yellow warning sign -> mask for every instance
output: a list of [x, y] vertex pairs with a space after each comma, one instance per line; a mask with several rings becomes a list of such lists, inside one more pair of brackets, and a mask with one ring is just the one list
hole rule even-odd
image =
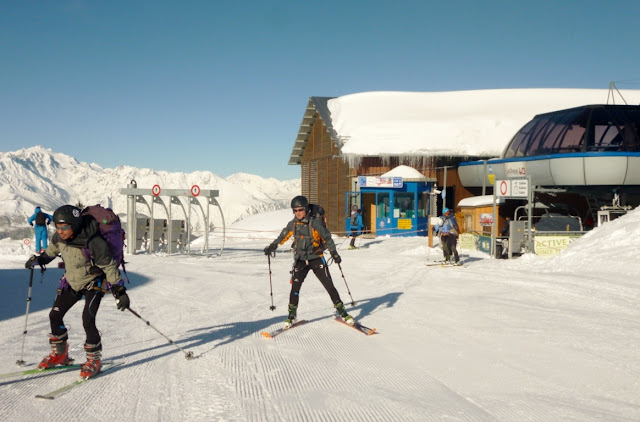
[[410, 219], [398, 219], [398, 229], [405, 230], [411, 230], [412, 228], [412, 220]]

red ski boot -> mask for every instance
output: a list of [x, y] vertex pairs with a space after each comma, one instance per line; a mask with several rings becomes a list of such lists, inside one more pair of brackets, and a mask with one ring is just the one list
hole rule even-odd
[[42, 360], [38, 366], [41, 369], [48, 369], [60, 365], [69, 365], [74, 361], [68, 357], [68, 345], [67, 343], [68, 333], [64, 333], [63, 335], [57, 337], [52, 335], [49, 340], [52, 351], [52, 353]]
[[99, 373], [101, 369], [101, 349], [102, 351], [101, 343], [95, 345], [89, 344], [85, 344], [84, 347], [87, 356], [87, 360], [82, 366], [80, 376], [82, 378], [87, 379], [92, 377]]

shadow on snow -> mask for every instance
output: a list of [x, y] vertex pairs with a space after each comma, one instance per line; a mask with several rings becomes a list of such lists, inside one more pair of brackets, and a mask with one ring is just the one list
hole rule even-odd
[[[252, 335], [257, 332], [267, 330], [275, 324], [282, 324], [285, 316], [281, 316], [252, 321], [246, 321], [227, 324], [223, 324], [191, 330], [186, 333], [193, 333], [192, 335], [181, 340], [180, 343], [186, 344], [191, 349], [216, 341], [218, 341], [214, 346], [207, 350], [199, 353], [196, 357], [200, 357], [215, 348]], [[384, 295], [380, 297], [365, 299], [357, 301], [353, 307], [347, 302], [346, 307], [349, 313], [354, 316], [357, 320], [361, 320], [374, 313], [394, 306], [399, 297], [403, 293], [393, 292]], [[308, 323], [329, 319], [333, 319], [337, 315], [332, 314], [308, 320]]]
[[[167, 349], [162, 353], [128, 362], [124, 365], [113, 370], [114, 372], [151, 361], [177, 353], [183, 352], [174, 346], [179, 344], [181, 348], [188, 352], [200, 346], [204, 346], [217, 341], [213, 346], [206, 350], [194, 355], [194, 359], [201, 357], [218, 347], [250, 336], [258, 332], [266, 330], [276, 324], [281, 324], [284, 316], [280, 316], [251, 321], [243, 321], [200, 328], [187, 331], [189, 336], [178, 341], [173, 341], [174, 345], [169, 342], [115, 356], [108, 360], [120, 360], [125, 358], [147, 353], [154, 350]], [[376, 312], [393, 307], [402, 293], [398, 292], [392, 292], [379, 297], [357, 300], [354, 306], [346, 304], [347, 309], [358, 321]], [[12, 272], [17, 274], [11, 274], [14, 279], [27, 277], [26, 286], [28, 282], [28, 271], [16, 270], [1, 270], [0, 275], [4, 276], [6, 272]], [[148, 280], [143, 277], [129, 273], [131, 284], [142, 284]], [[309, 323], [335, 318], [336, 314], [332, 314], [308, 320]], [[52, 301], [57, 285], [57, 278], [54, 284], [52, 281], [48, 287], [53, 295], [47, 295]], [[24, 380], [24, 377], [0, 383], [0, 385], [12, 384]], [[36, 284], [40, 285], [38, 272], [34, 270], [34, 289]], [[40, 309], [50, 308], [50, 303], [40, 303]], [[64, 270], [60, 270], [54, 273], [62, 276]], [[7, 311], [2, 315], [6, 318], [9, 312]], [[49, 374], [41, 374], [36, 377], [46, 376]], [[2, 302], [8, 302], [5, 297]], [[24, 308], [20, 311], [24, 315]], [[163, 340], [159, 334], [158, 339]], [[26, 298], [26, 287], [24, 293]], [[50, 270], [46, 270], [48, 275]]]
[[[3, 293], [0, 299], [0, 320], [5, 320], [25, 315], [29, 287], [30, 271], [26, 269], [0, 269], [0, 288]], [[43, 310], [50, 309], [54, 302], [59, 280], [64, 274], [64, 270], [56, 267], [49, 267], [43, 273], [37, 266], [33, 273], [31, 300], [29, 307], [29, 314]], [[147, 277], [131, 272], [126, 272], [130, 282], [125, 284], [127, 289], [139, 286], [149, 281]]]

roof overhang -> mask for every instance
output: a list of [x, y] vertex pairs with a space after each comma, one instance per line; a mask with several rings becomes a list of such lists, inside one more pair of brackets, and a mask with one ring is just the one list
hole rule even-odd
[[288, 164], [291, 165], [300, 165], [302, 161], [302, 157], [316, 119], [319, 116], [328, 130], [335, 145], [340, 146], [339, 139], [332, 126], [330, 112], [328, 108], [328, 101], [335, 97], [310, 97], [297, 134]]

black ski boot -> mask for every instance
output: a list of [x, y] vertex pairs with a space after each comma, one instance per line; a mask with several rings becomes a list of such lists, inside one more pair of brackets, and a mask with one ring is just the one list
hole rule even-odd
[[297, 305], [294, 305], [290, 303], [288, 306], [288, 316], [284, 323], [283, 328], [286, 329], [290, 328], [290, 327], [296, 323], [297, 319], [296, 315], [297, 313]]
[[352, 326], [355, 325], [355, 320], [347, 313], [344, 305], [343, 302], [339, 302], [334, 305], [338, 313], [343, 319], [346, 323]]

